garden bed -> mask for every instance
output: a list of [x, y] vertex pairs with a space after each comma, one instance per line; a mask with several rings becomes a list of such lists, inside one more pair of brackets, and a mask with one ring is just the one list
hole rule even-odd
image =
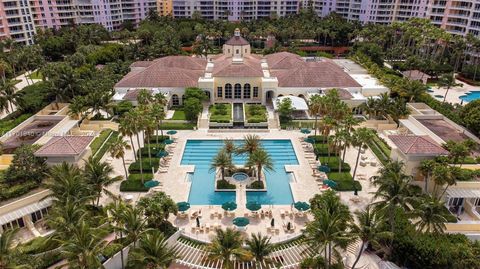
[[106, 142], [103, 145], [97, 152], [95, 156], [95, 158], [101, 159], [110, 149], [112, 143], [117, 139], [120, 134], [118, 131], [113, 131]]
[[150, 147], [150, 156], [155, 157], [156, 157], [158, 153], [164, 150], [165, 146], [164, 144], [148, 144], [150, 145], [145, 145], [145, 147], [140, 148], [142, 149], [137, 150], [137, 155], [138, 157], [141, 153], [142, 155], [142, 157], [148, 157], [149, 155], [148, 147], [149, 149]]
[[94, 139], [90, 145], [91, 150], [92, 152], [93, 157], [110, 135], [113, 131], [114, 130], [108, 129], [106, 130], [102, 130], [99, 135], [99, 136]]
[[183, 107], [175, 107], [171, 109], [175, 110], [174, 111], [174, 113], [171, 119], [169, 120], [186, 120], [186, 116]]
[[[142, 161], [142, 166], [143, 172], [151, 172], [153, 167], [156, 171], [158, 169], [159, 165], [160, 158], [143, 158]], [[140, 160], [137, 160], [137, 161], [131, 164], [130, 165], [128, 169], [129, 173], [139, 173], [140, 171]], [[151, 159], [151, 163], [150, 165], [150, 161]]]
[[[141, 180], [124, 180], [126, 181], [122, 181], [120, 185], [120, 191], [123, 192], [148, 192], [149, 188], [146, 188], [142, 182]], [[149, 180], [145, 180], [145, 182], [147, 181]]]
[[355, 191], [353, 190], [361, 191], [362, 187], [359, 181], [354, 181], [350, 173], [351, 172], [340, 172], [342, 173], [334, 172], [330, 172], [332, 173], [328, 173], [328, 179], [335, 181], [338, 185], [337, 186], [333, 188], [337, 191]]
[[209, 107], [210, 117], [210, 122], [224, 123], [228, 123], [232, 121], [232, 105], [230, 104], [225, 104], [221, 103], [223, 104], [216, 104], [212, 105]]
[[[339, 157], [333, 156], [331, 157], [319, 157], [319, 160], [322, 165], [327, 165], [330, 169], [331, 172], [338, 172], [339, 164], [339, 163], [341, 160], [341, 158]], [[344, 172], [350, 172], [351, 168], [349, 164], [345, 162], [342, 161], [341, 171]]]
[[380, 161], [383, 165], [390, 161], [391, 148], [386, 144], [386, 142], [377, 135], [375, 135], [372, 140], [370, 140], [367, 144], [369, 147]]
[[267, 122], [268, 120], [267, 115], [267, 111], [265, 106], [256, 104], [245, 104], [245, 109], [246, 123], [258, 123]]
[[164, 120], [161, 126], [160, 125], [160, 129], [165, 130], [193, 130], [197, 125], [196, 123], [186, 122], [169, 122], [168, 120]]

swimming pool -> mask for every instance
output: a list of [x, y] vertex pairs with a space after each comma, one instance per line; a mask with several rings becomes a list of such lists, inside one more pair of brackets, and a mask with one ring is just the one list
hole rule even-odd
[[[219, 205], [229, 201], [235, 201], [236, 195], [234, 191], [230, 192], [215, 192], [214, 183], [214, 171], [210, 171], [210, 165], [213, 158], [223, 146], [223, 140], [188, 140], [185, 147], [182, 158], [181, 165], [195, 165], [195, 170], [191, 179], [192, 182], [188, 202], [193, 205]], [[247, 201], [256, 201], [262, 204], [290, 205], [294, 202], [289, 183], [291, 178], [283, 166], [299, 164], [296, 155], [290, 140], [261, 140], [262, 146], [270, 155], [274, 163], [275, 171], [266, 172], [267, 192], [257, 192], [247, 191]], [[237, 165], [241, 165], [245, 163], [247, 156], [245, 155], [234, 156], [233, 162]], [[240, 139], [234, 142], [238, 146], [243, 143]]]
[[467, 95], [463, 95], [459, 97], [460, 99], [464, 101], [469, 102], [479, 99], [480, 99], [480, 91], [471, 91], [467, 93], [465, 94]]

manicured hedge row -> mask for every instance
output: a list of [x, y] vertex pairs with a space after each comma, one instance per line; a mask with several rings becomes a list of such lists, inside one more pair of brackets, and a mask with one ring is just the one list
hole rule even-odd
[[[155, 170], [159, 167], [159, 158], [151, 158], [151, 163], [150, 165], [150, 160], [149, 158], [146, 158], [142, 159], [142, 168], [144, 172], [150, 172], [152, 169], [152, 167], [156, 169]], [[139, 173], [140, 171], [140, 160], [137, 160], [137, 161], [133, 163], [129, 166], [128, 171], [131, 173]]]
[[354, 181], [350, 173], [348, 172], [343, 172], [339, 173], [337, 172], [333, 172], [328, 174], [329, 179], [334, 181], [338, 184], [334, 189], [338, 191], [352, 191], [356, 190], [358, 191], [362, 190], [362, 187], [359, 181]]
[[217, 188], [220, 189], [234, 189], [237, 187], [233, 184], [232, 184], [225, 180], [220, 180], [218, 181], [217, 182]]
[[124, 180], [126, 181], [122, 181], [120, 185], [120, 191], [123, 192], [146, 192], [150, 189], [147, 188], [143, 185], [141, 180]]
[[162, 125], [161, 124], [160, 129], [165, 130], [192, 130], [197, 126], [196, 123], [184, 123], [172, 122], [164, 121]]
[[[339, 165], [340, 159], [341, 161], [340, 157], [320, 157], [319, 160], [322, 165], [324, 164], [328, 165], [332, 173], [333, 172], [338, 172]], [[342, 172], [349, 172], [351, 169], [350, 165], [348, 163], [342, 162]]]
[[[141, 181], [141, 174], [139, 173], [133, 173], [128, 175], [128, 180], [136, 180]], [[155, 176], [151, 173], [147, 172], [145, 173], [144, 171], [143, 176], [143, 178], [145, 182], [153, 179], [154, 177]]]
[[[158, 134], [158, 142], [161, 143], [165, 140], [171, 138], [168, 135], [164, 134], [163, 136], [159, 135]], [[155, 135], [154, 135], [150, 137], [150, 142], [153, 146], [156, 142], [157, 144], [157, 136]]]
[[163, 144], [158, 144], [160, 145], [155, 144], [152, 144], [148, 145], [144, 145], [147, 146], [140, 149], [141, 150], [137, 150], [137, 156], [141, 155], [139, 154], [141, 153], [143, 157], [148, 157], [149, 155], [148, 149], [150, 146], [150, 153], [152, 157], [156, 157], [156, 156], [159, 152], [164, 150], [165, 145]]

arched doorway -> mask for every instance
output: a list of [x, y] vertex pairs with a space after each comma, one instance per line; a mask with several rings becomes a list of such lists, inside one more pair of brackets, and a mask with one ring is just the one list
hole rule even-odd
[[174, 106], [178, 106], [180, 105], [179, 100], [179, 98], [177, 94], [173, 94], [172, 97], [172, 105]]
[[298, 97], [303, 99], [306, 100], [305, 96], [303, 94], [299, 94]]
[[274, 91], [270, 90], [265, 93], [266, 98], [265, 100], [267, 104], [272, 104], [272, 100], [275, 96], [275, 95]]
[[208, 99], [209, 102], [211, 97], [210, 91], [204, 91]]

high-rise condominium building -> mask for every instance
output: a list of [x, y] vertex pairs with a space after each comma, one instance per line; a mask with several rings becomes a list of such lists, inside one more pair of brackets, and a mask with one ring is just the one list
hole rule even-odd
[[120, 28], [123, 22], [129, 21], [136, 25], [145, 18], [150, 9], [156, 10], [157, 6], [156, 0], [0, 0], [0, 39], [9, 37], [18, 42], [29, 44], [33, 44], [33, 37], [36, 32], [36, 28], [57, 28], [71, 24], [100, 24], [109, 30], [116, 30]]

